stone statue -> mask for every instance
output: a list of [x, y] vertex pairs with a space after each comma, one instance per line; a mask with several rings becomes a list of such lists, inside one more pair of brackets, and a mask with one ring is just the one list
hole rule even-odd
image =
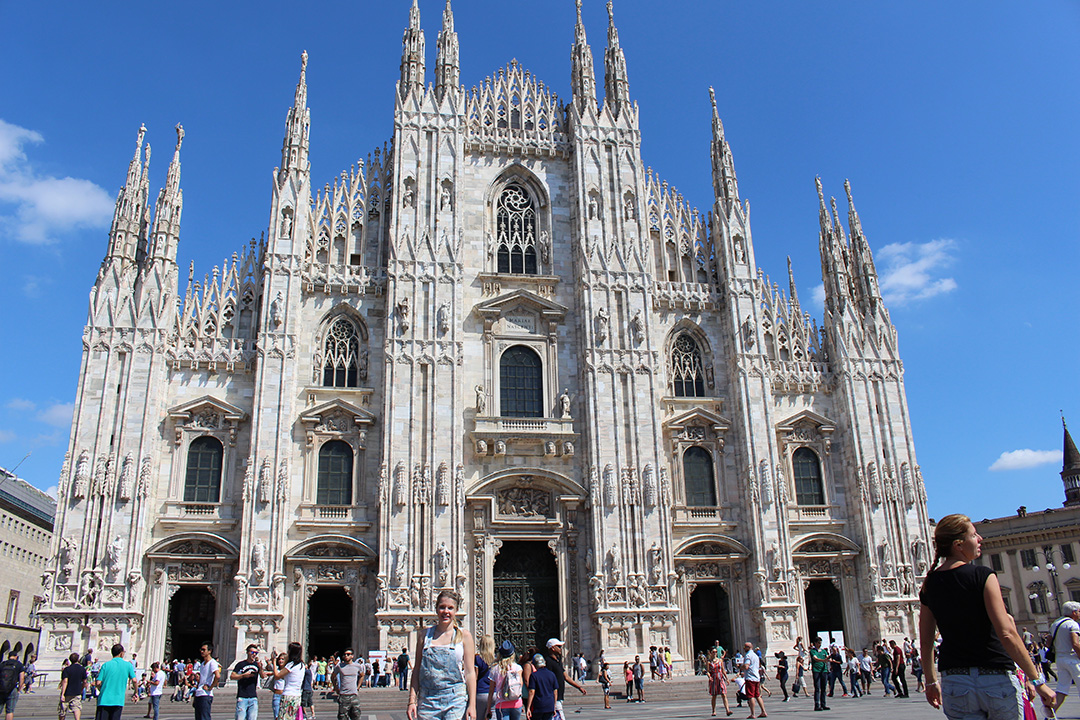
[[407, 184], [404, 189], [402, 196], [402, 207], [409, 208], [413, 206], [414, 198], [414, 192], [411, 186]]
[[266, 577], [267, 565], [267, 550], [264, 542], [260, 539], [255, 542], [251, 552], [251, 572], [254, 585], [258, 586], [263, 585], [263, 582]]
[[644, 606], [647, 602], [644, 584], [644, 580], [640, 575], [636, 575], [631, 578], [629, 591], [630, 593], [630, 603], [634, 606]]
[[48, 604], [51, 598], [53, 578], [53, 572], [47, 570], [41, 574], [41, 584], [42, 590], [41, 595], [43, 604]]
[[926, 544], [921, 537], [917, 537], [911, 544], [911, 552], [916, 571], [920, 575], [925, 574], [927, 569], [926, 552]]
[[288, 212], [284, 211], [282, 212], [281, 233], [282, 237], [290, 237], [292, 230], [292, 220], [291, 216]]
[[444, 211], [448, 211], [452, 209], [452, 199], [449, 185], [445, 184], [442, 187], [440, 197], [440, 210]]
[[67, 537], [62, 537], [58, 555], [59, 575], [57, 580], [61, 583], [69, 583], [75, 570], [75, 557], [77, 553], [77, 547], [72, 539]]
[[486, 393], [483, 385], [478, 385], [475, 387], [476, 399], [476, 414], [480, 416], [484, 415], [486, 411]]
[[743, 265], [746, 261], [746, 255], [745, 248], [742, 237], [738, 235], [736, 235], [733, 240], [735, 261]]
[[663, 572], [662, 561], [662, 553], [658, 544], [654, 542], [648, 551], [649, 569], [649, 585], [659, 585], [662, 579]]
[[635, 204], [633, 196], [627, 196], [624, 203], [624, 219], [627, 221], [633, 221], [635, 218]]
[[394, 587], [404, 587], [408, 569], [408, 549], [403, 543], [394, 543], [392, 546], [395, 558], [393, 581]]
[[609, 586], [618, 586], [622, 580], [622, 566], [620, 553], [616, 545], [613, 543], [607, 554], [608, 565], [609, 569]]
[[598, 610], [602, 608], [604, 601], [604, 588], [603, 579], [598, 575], [592, 575], [589, 580], [590, 589], [592, 590], [592, 594], [594, 607]]
[[606, 308], [602, 307], [598, 310], [596, 321], [596, 334], [597, 344], [601, 344], [605, 343], [607, 339], [610, 320], [609, 314]]
[[236, 587], [236, 607], [239, 612], [247, 609], [247, 581], [245, 577], [241, 576], [237, 576], [235, 579]]
[[106, 581], [111, 584], [116, 582], [122, 569], [122, 556], [124, 548], [124, 542], [118, 534], [107, 547], [105, 553], [104, 564]]
[[893, 577], [895, 568], [892, 551], [891, 547], [887, 541], [882, 541], [878, 547], [880, 559], [880, 564], [883, 577]]
[[448, 332], [450, 328], [450, 304], [448, 301], [444, 301], [439, 307], [437, 313], [437, 327], [440, 334], [444, 334]]
[[293, 575], [293, 581], [294, 587], [300, 587], [303, 581], [303, 570], [301, 566], [297, 565], [298, 566], [294, 566]]
[[80, 499], [86, 496], [90, 480], [90, 460], [88, 451], [84, 450], [80, 455], [77, 462], [74, 481], [71, 494], [73, 498]]
[[417, 578], [413, 578], [409, 587], [410, 607], [417, 610], [420, 606], [420, 592], [419, 581]]
[[595, 195], [590, 195], [588, 202], [588, 217], [590, 220], [597, 219], [598, 213], [598, 203]]
[[770, 560], [771, 578], [775, 581], [781, 579], [782, 571], [782, 560], [780, 550], [777, 542], [773, 540], [768, 551]]
[[410, 327], [410, 322], [409, 318], [410, 314], [410, 303], [408, 297], [405, 297], [397, 303], [396, 310], [399, 321], [400, 328], [402, 333], [407, 332]]
[[440, 543], [433, 557], [435, 574], [439, 587], [447, 587], [449, 583], [449, 574], [450, 554], [444, 542]]
[[644, 339], [644, 335], [643, 322], [641, 316], [641, 310], [637, 309], [629, 322], [629, 327], [632, 339], [635, 344], [641, 344]]
[[271, 605], [271, 610], [281, 610], [284, 598], [284, 592], [285, 576], [279, 573], [274, 575], [272, 580]]
[[560, 412], [560, 417], [563, 419], [569, 419], [570, 415], [571, 399], [568, 393], [568, 389], [564, 388], [563, 393], [559, 396], [558, 400]]
[[278, 291], [270, 307], [270, 315], [271, 325], [275, 328], [279, 327], [283, 324], [284, 302], [282, 293]]
[[476, 455], [486, 455], [488, 450], [488, 446], [486, 441], [481, 439], [476, 441]]
[[376, 592], [376, 604], [378, 610], [385, 610], [387, 607], [387, 599], [388, 591], [386, 585], [386, 579], [381, 575], [376, 578], [377, 589]]

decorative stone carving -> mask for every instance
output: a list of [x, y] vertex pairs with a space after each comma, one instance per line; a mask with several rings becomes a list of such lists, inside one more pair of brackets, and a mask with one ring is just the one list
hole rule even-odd
[[394, 558], [393, 587], [405, 587], [408, 570], [409, 549], [402, 543], [397, 543], [393, 543], [391, 547]]
[[415, 505], [426, 505], [430, 504], [430, 465], [422, 465], [418, 463], [414, 466], [413, 477], [413, 501]]
[[513, 516], [554, 518], [551, 495], [549, 491], [535, 488], [515, 486], [496, 491], [496, 506], [500, 515]]
[[921, 576], [926, 574], [928, 569], [927, 560], [927, 549], [925, 541], [920, 537], [916, 537], [911, 544], [911, 554], [915, 567], [916, 573]]
[[594, 575], [589, 578], [589, 584], [592, 595], [592, 603], [594, 610], [599, 610], [603, 608], [605, 603], [604, 581], [602, 577], [598, 575]]
[[253, 584], [257, 586], [262, 585], [266, 578], [267, 568], [267, 549], [265, 543], [259, 538], [253, 545], [251, 553], [251, 573]]
[[616, 504], [616, 490], [614, 472], [614, 466], [610, 463], [605, 466], [603, 473], [603, 495], [605, 508], [613, 508]]
[[238, 611], [243, 611], [247, 609], [248, 595], [247, 590], [248, 586], [246, 577], [242, 576], [236, 576], [235, 581], [236, 607]]
[[913, 505], [915, 501], [915, 490], [912, 479], [909, 465], [906, 462], [901, 464], [900, 475], [901, 473], [901, 484], [902, 492], [905, 504], [909, 507]]
[[104, 559], [105, 581], [111, 584], [116, 582], [122, 571], [122, 557], [125, 545], [123, 540], [118, 534], [106, 548]]
[[631, 605], [638, 607], [646, 605], [647, 601], [644, 578], [639, 575], [635, 575], [630, 578], [629, 595]]
[[405, 505], [408, 494], [408, 474], [404, 461], [399, 460], [395, 468], [393, 493], [394, 497], [394, 506], [401, 507]]
[[654, 542], [648, 551], [649, 573], [649, 584], [654, 586], [659, 584], [663, 578], [663, 571], [662, 552], [657, 542]]
[[657, 503], [657, 491], [655, 474], [651, 463], [647, 463], [642, 474], [642, 482], [644, 502], [645, 507], [650, 509], [655, 507]]
[[279, 611], [283, 608], [284, 596], [285, 576], [279, 573], [275, 573], [272, 579], [270, 601], [270, 610]]
[[773, 500], [773, 485], [771, 480], [770, 465], [767, 460], [760, 461], [760, 472], [761, 496], [763, 505], [768, 506], [772, 504]]
[[285, 503], [288, 500], [290, 491], [290, 482], [289, 464], [287, 458], [282, 458], [279, 463], [277, 482], [277, 494], [279, 502]]
[[260, 466], [258, 485], [258, 491], [259, 501], [264, 504], [268, 504], [271, 500], [273, 495], [273, 486], [274, 482], [272, 477], [271, 462], [269, 458], [264, 458]]
[[117, 498], [122, 501], [130, 501], [132, 497], [135, 477], [135, 461], [132, 454], [128, 453], [122, 461], [121, 470], [117, 487]]
[[433, 555], [433, 562], [434, 574], [439, 587], [448, 587], [450, 578], [450, 554], [445, 544], [441, 542]]
[[436, 499], [439, 506], [445, 507], [450, 505], [451, 488], [450, 485], [450, 473], [449, 468], [446, 462], [441, 462], [437, 471], [436, 492]]
[[410, 303], [408, 297], [404, 297], [396, 304], [396, 314], [398, 321], [400, 334], [405, 334], [410, 328]]
[[450, 329], [450, 303], [445, 301], [438, 308], [436, 319], [438, 333], [441, 335], [445, 335]]
[[637, 476], [636, 468], [631, 467], [627, 467], [623, 469], [623, 499], [625, 503], [636, 506], [641, 505], [641, 496]]
[[757, 480], [754, 466], [751, 464], [748, 468], [747, 486], [749, 502], [753, 505], [757, 505], [759, 500], [759, 485]]
[[71, 581], [75, 570], [76, 557], [78, 552], [78, 548], [74, 540], [68, 537], [62, 537], [59, 548], [57, 562], [59, 570], [58, 573], [58, 583], [65, 584]]
[[888, 542], [883, 540], [878, 546], [879, 562], [883, 577], [893, 577], [895, 573], [895, 562], [892, 547]]
[[142, 589], [144, 580], [141, 572], [133, 571], [128, 573], [126, 580], [126, 587], [127, 593], [126, 604], [129, 608], [136, 609], [138, 604], [142, 601], [143, 595]]
[[602, 307], [598, 310], [595, 322], [595, 333], [597, 345], [602, 345], [607, 341], [610, 321], [610, 317], [606, 308]]
[[882, 502], [882, 491], [879, 480], [877, 466], [875, 462], [870, 462], [867, 466], [867, 479], [871, 501], [875, 505], [880, 505]]
[[571, 416], [570, 412], [571, 408], [571, 398], [568, 393], [568, 389], [564, 388], [563, 392], [559, 395], [558, 402], [560, 417], [563, 419], [569, 419]]
[[475, 387], [475, 400], [476, 416], [484, 416], [486, 412], [486, 394], [484, 386], [482, 384]]
[[89, 451], [83, 450], [79, 457], [76, 465], [75, 478], [72, 486], [72, 490], [71, 494], [73, 499], [81, 499], [85, 497], [89, 486], [91, 472]]
[[630, 336], [634, 345], [640, 345], [644, 340], [644, 328], [640, 309], [636, 310], [629, 323]]
[[277, 329], [283, 324], [284, 316], [284, 299], [281, 291], [278, 291], [270, 307], [270, 319], [272, 328]]
[[608, 583], [610, 587], [618, 586], [622, 581], [622, 560], [620, 552], [616, 544], [612, 544], [607, 554], [608, 578]]

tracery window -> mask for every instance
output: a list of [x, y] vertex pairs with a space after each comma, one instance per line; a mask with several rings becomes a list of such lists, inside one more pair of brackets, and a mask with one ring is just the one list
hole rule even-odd
[[323, 387], [357, 387], [359, 382], [359, 369], [360, 337], [355, 325], [345, 317], [341, 317], [334, 321], [326, 334], [323, 351]]
[[683, 333], [676, 338], [671, 357], [671, 365], [675, 397], [705, 397], [705, 387], [703, 367], [700, 352], [696, 342], [687, 334]]
[[504, 417], [543, 417], [543, 396], [542, 363], [536, 352], [524, 346], [516, 345], [504, 352], [500, 360], [500, 414]]
[[711, 454], [704, 448], [694, 446], [686, 449], [683, 455], [683, 476], [686, 500], [686, 506], [709, 507], [715, 507], [717, 503], [712, 458]]
[[800, 505], [825, 505], [823, 482], [819, 458], [813, 450], [803, 447], [794, 451], [792, 458], [792, 467], [795, 484], [796, 501]]
[[219, 502], [222, 470], [223, 447], [220, 441], [210, 436], [202, 436], [192, 441], [188, 450], [184, 492], [184, 502], [201, 502], [214, 503]]
[[507, 186], [498, 199], [496, 209], [497, 272], [501, 273], [538, 275], [536, 242], [537, 236], [537, 225], [536, 212], [530, 197], [523, 187], [515, 183]]
[[352, 478], [353, 456], [352, 448], [345, 441], [335, 440], [323, 445], [319, 452], [316, 499], [317, 505], [352, 505]]

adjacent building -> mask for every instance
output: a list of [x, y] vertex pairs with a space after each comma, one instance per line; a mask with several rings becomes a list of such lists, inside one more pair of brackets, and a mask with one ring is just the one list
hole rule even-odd
[[712, 643], [752, 639], [769, 649], [817, 631], [840, 630], [855, 641], [915, 633], [917, 586], [930, 561], [925, 489], [915, 452], [897, 335], [881, 296], [871, 248], [847, 186], [846, 221], [818, 184], [820, 250], [826, 314], [819, 324], [802, 309], [790, 264], [784, 291], [756, 265], [748, 202], [739, 193], [734, 158], [720, 118], [721, 94], [710, 105], [713, 206], [701, 214], [645, 163], [637, 110], [610, 2], [601, 83], [578, 7], [566, 100], [514, 61], [469, 90], [459, 82], [458, 39], [447, 1], [430, 74], [417, 3], [408, 14], [389, 142], [315, 192], [307, 160], [312, 137], [304, 55], [270, 196], [265, 240], [238, 248], [231, 262], [200, 275], [176, 267], [181, 212], [181, 127], [163, 189], [151, 198], [143, 127], [117, 203], [104, 261], [92, 288], [69, 454], [60, 477], [59, 531], [42, 614], [50, 653], [123, 642], [142, 657], [191, 656], [203, 640], [214, 639], [224, 659], [250, 642], [281, 649], [291, 639], [322, 656], [348, 644], [362, 652], [411, 645], [443, 587], [461, 592], [466, 626], [525, 647], [557, 634], [576, 652], [619, 659], [664, 644], [680, 659]]

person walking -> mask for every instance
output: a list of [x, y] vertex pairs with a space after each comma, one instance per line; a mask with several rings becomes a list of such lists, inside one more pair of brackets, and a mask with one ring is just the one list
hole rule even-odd
[[198, 683], [194, 693], [193, 707], [195, 720], [211, 720], [211, 713], [213, 698], [213, 690], [220, 681], [220, 665], [212, 656], [213, 648], [212, 644], [208, 642], [202, 644], [199, 649], [200, 661], [198, 672]]
[[565, 668], [562, 661], [562, 653], [564, 642], [557, 638], [550, 638], [546, 644], [546, 652], [543, 653], [547, 667], [556, 677], [558, 684], [556, 699], [556, 714], [561, 718], [563, 714], [562, 709], [566, 685], [569, 684], [578, 689], [582, 695], [586, 695], [586, 688], [573, 679]]
[[411, 678], [407, 714], [409, 720], [458, 720], [464, 716], [465, 720], [475, 720], [476, 675], [474, 663], [464, 661], [476, 657], [475, 644], [471, 633], [456, 624], [456, 615], [460, 606], [460, 597], [454, 590], [444, 589], [438, 593], [435, 607], [437, 622], [418, 638], [416, 648], [417, 661]]
[[795, 674], [795, 680], [792, 686], [792, 697], [798, 697], [801, 690], [803, 697], [810, 697], [806, 687], [805, 676], [807, 660], [805, 655], [799, 655], [796, 657]]
[[[747, 718], [762, 717], [767, 717], [767, 713], [764, 707], [761, 697], [761, 659], [754, 650], [752, 644], [748, 642], [743, 647], [743, 667], [744, 688], [742, 692], [746, 695], [750, 714]], [[754, 712], [755, 700], [759, 709], [759, 713], [756, 717]]]
[[[1028, 694], [1038, 693], [1045, 706], [1054, 702], [1054, 694], [1039, 674], [1022, 642], [1013, 620], [1006, 610], [997, 577], [990, 568], [972, 563], [981, 553], [981, 539], [970, 519], [963, 515], [954, 514], [941, 518], [934, 530], [935, 559], [920, 591], [919, 633], [922, 656], [928, 659], [923, 668], [926, 681], [926, 700], [933, 707], [942, 709], [949, 720], [984, 718], [992, 720], [1016, 719], [1022, 716], [1022, 696], [1025, 690], [1016, 678], [1014, 664], [1018, 665], [1028, 679]], [[939, 629], [942, 637], [937, 668], [932, 663], [935, 637]]]
[[723, 666], [723, 662], [717, 655], [716, 647], [712, 647], [705, 668], [708, 679], [708, 686], [711, 699], [711, 710], [712, 716], [716, 716], [716, 697], [721, 697], [726, 716], [730, 716], [734, 713], [729, 706], [727, 695], [728, 678]]
[[81, 663], [78, 653], [72, 653], [69, 657], [69, 664], [61, 671], [61, 679], [59, 688], [60, 698], [58, 706], [58, 720], [66, 720], [67, 714], [71, 713], [75, 720], [81, 720], [81, 700], [87, 676], [87, 671]]
[[150, 674], [147, 681], [148, 685], [147, 695], [149, 703], [150, 717], [154, 720], [159, 720], [160, 702], [168, 677], [158, 661], [151, 664]]
[[0, 704], [4, 705], [5, 720], [13, 720], [14, 713], [20, 690], [23, 685], [25, 677], [24, 665], [18, 659], [18, 653], [13, 651], [8, 653], [8, 658], [0, 663]]
[[823, 648], [821, 638], [816, 635], [812, 640], [811, 648], [809, 652], [812, 676], [814, 687], [814, 711], [823, 711], [831, 709], [826, 705], [827, 681], [829, 658], [829, 651]]
[[1068, 695], [1072, 686], [1080, 687], [1080, 602], [1068, 601], [1062, 604], [1062, 616], [1051, 625], [1051, 646], [1054, 650], [1058, 672], [1058, 679], [1055, 691], [1054, 711], [1060, 708]]
[[828, 697], [833, 697], [836, 681], [840, 682], [843, 694], [843, 697], [848, 697], [848, 691], [843, 678], [843, 660], [839, 646], [835, 645], [830, 645], [829, 649], [828, 692]]
[[892, 656], [886, 645], [883, 643], [876, 647], [877, 659], [876, 666], [883, 683], [884, 691], [883, 697], [888, 697], [892, 694], [896, 693], [895, 687], [891, 684], [890, 679], [893, 669], [893, 663]]
[[908, 698], [909, 694], [906, 676], [906, 658], [902, 650], [897, 644], [895, 640], [890, 640], [889, 642], [893, 663], [895, 683], [898, 698]]
[[491, 667], [489, 681], [489, 691], [485, 699], [485, 719], [494, 711], [496, 720], [520, 720], [521, 712], [524, 705], [522, 695], [525, 686], [522, 666], [515, 661], [516, 650], [508, 639], [499, 646], [498, 661]]
[[302, 696], [302, 687], [308, 667], [303, 660], [303, 649], [299, 642], [290, 642], [287, 648], [287, 655], [281, 663], [282, 655], [278, 659], [278, 666], [273, 673], [274, 680], [282, 680], [279, 705], [276, 715], [276, 720], [301, 720], [300, 711]]
[[789, 663], [785, 651], [780, 651], [774, 654], [777, 662], [776, 678], [780, 684], [783, 695], [783, 702], [788, 702], [789, 696], [787, 685], [787, 681], [789, 677]]
[[102, 663], [97, 678], [99, 693], [95, 716], [95, 720], [120, 720], [123, 707], [125, 703], [126, 689], [133, 684], [136, 679], [134, 666], [123, 658], [125, 650], [122, 644], [116, 642], [111, 649], [112, 659], [106, 663]]
[[355, 661], [352, 648], [346, 648], [342, 654], [342, 661], [334, 667], [331, 684], [336, 688], [338, 708], [337, 720], [360, 720], [359, 683], [362, 679], [362, 666]]
[[860, 663], [853, 649], [849, 648], [845, 648], [845, 669], [848, 673], [851, 686], [850, 695], [855, 698], [860, 697], [864, 694], [860, 687]]
[[257, 691], [260, 678], [266, 675], [259, 659], [259, 649], [257, 645], [251, 644], [246, 647], [246, 656], [235, 664], [230, 673], [229, 679], [236, 682], [236, 699], [234, 720], [257, 720], [258, 712], [258, 702]]
[[555, 717], [558, 682], [558, 678], [547, 666], [546, 658], [538, 652], [533, 658], [534, 671], [531, 673], [528, 685], [528, 700], [526, 706], [526, 717], [530, 720], [551, 720]]
[[397, 657], [397, 666], [399, 686], [399, 691], [406, 691], [408, 688], [408, 679], [410, 674], [411, 664], [409, 655], [407, 651], [407, 647], [403, 646], [401, 654]]

